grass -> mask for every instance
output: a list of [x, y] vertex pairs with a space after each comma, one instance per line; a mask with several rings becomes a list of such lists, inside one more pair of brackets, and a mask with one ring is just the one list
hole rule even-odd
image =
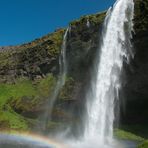
[[5, 103], [6, 103], [8, 99], [14, 98], [16, 99], [26, 95], [27, 96], [31, 96], [36, 94], [36, 93], [35, 89], [31, 83], [31, 81], [27, 80], [23, 79], [25, 80], [18, 80], [17, 83], [12, 85], [13, 84], [0, 84], [0, 109], [2, 108]]
[[31, 82], [28, 81], [30, 80], [18, 80], [18, 82], [17, 83], [13, 85], [7, 84], [0, 84], [0, 123], [2, 123], [2, 126], [6, 127], [4, 128], [19, 129], [24, 130], [28, 129], [27, 120], [26, 122], [25, 118], [21, 117], [19, 114], [15, 113], [7, 103], [8, 100], [13, 99], [18, 99], [25, 95], [31, 96], [35, 94], [35, 90], [33, 86], [32, 88]]
[[136, 148], [148, 148], [148, 140], [145, 140], [142, 144], [138, 145], [138, 147]]
[[72, 94], [71, 93], [74, 88], [75, 84], [75, 80], [71, 77], [66, 77], [66, 82], [61, 91], [59, 97], [61, 100], [61, 101], [64, 100], [62, 101], [71, 100], [69, 99], [73, 97], [71, 97]]
[[147, 124], [136, 124], [136, 123], [133, 125], [123, 125], [120, 127], [126, 131], [128, 131], [135, 134], [145, 138], [146, 140], [148, 137], [148, 128]]
[[129, 132], [118, 129], [115, 129], [114, 133], [115, 137], [116, 137], [123, 140], [128, 140], [140, 142], [144, 140], [145, 139], [141, 137]]
[[8, 123], [8, 125], [2, 125], [7, 127], [4, 128], [8, 129], [7, 128], [9, 129], [10, 128], [14, 130], [27, 130], [29, 129], [27, 121], [22, 117], [14, 112], [9, 110], [7, 111], [0, 112], [0, 122], [3, 123]]
[[[43, 100], [41, 99], [47, 97], [52, 93], [56, 80], [53, 76], [54, 75], [49, 74], [47, 77], [37, 81], [38, 82], [34, 82], [30, 80], [26, 79], [18, 79], [15, 84], [0, 84], [0, 128], [5, 127], [3, 128], [18, 129], [25, 130], [29, 129], [28, 122], [28, 120], [24, 117], [14, 111], [11, 107], [9, 103], [11, 101], [15, 101], [16, 99], [16, 103], [21, 102], [21, 98], [22, 99], [25, 97], [31, 99], [29, 100], [30, 104], [28, 106], [32, 103], [33, 105], [38, 103]], [[24, 104], [18, 104], [25, 108]]]
[[103, 21], [105, 17], [106, 12], [102, 12], [97, 14], [91, 15], [83, 16], [79, 19], [75, 20], [70, 23], [70, 25], [74, 25], [81, 24], [85, 23], [85, 25], [88, 18], [90, 22], [91, 21], [93, 23], [97, 24], [103, 22]]
[[42, 96], [47, 97], [51, 95], [53, 91], [55, 86], [56, 80], [53, 76], [54, 75], [48, 75], [48, 76], [40, 81], [39, 82], [36, 87], [37, 92], [39, 96]]

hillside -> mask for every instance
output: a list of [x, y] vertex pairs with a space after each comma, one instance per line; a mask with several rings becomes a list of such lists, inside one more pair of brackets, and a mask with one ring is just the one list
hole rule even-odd
[[[36, 130], [43, 131], [42, 122], [42, 117], [46, 110], [46, 105], [50, 100], [58, 78], [59, 70], [59, 57], [61, 52], [61, 48], [63, 40], [63, 36], [66, 29], [65, 27], [34, 41], [22, 45], [6, 47], [1, 47], [0, 50], [0, 123], [0, 130]], [[82, 123], [82, 115], [85, 109], [84, 104], [85, 92], [88, 88], [92, 66], [96, 55], [97, 49], [99, 48], [101, 39], [102, 24], [104, 20], [106, 12], [102, 12], [100, 13], [81, 17], [81, 18], [70, 23], [70, 31], [68, 35], [66, 53], [68, 68], [68, 72], [66, 78], [66, 83], [59, 94], [54, 106], [52, 114], [52, 118], [47, 125], [46, 132], [55, 130], [57, 126], [64, 129], [67, 125], [75, 128], [76, 133], [80, 129], [76, 130], [77, 124]], [[141, 134], [141, 126], [145, 127], [148, 122], [147, 117], [148, 112], [147, 108], [148, 104], [148, 77], [147, 79], [148, 71], [148, 37], [148, 0], [135, 0], [135, 10], [133, 40], [132, 38], [134, 58], [128, 63], [130, 64], [124, 63], [123, 77], [124, 77], [123, 89], [120, 96], [121, 112], [120, 110], [121, 118], [121, 128], [143, 135], [148, 133], [145, 128]], [[88, 19], [90, 23], [89, 28], [87, 24]]]

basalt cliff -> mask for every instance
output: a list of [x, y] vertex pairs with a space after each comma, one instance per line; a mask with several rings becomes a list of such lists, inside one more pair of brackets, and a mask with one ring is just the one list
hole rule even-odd
[[[105, 16], [106, 16], [106, 11], [97, 14], [84, 16], [77, 20], [73, 21], [69, 24], [69, 31], [67, 36], [66, 53], [67, 69], [66, 82], [60, 91], [54, 105], [50, 119], [47, 123], [46, 130], [42, 128], [42, 116], [46, 111], [46, 107], [45, 107], [50, 100], [58, 79], [59, 71], [59, 58], [60, 56], [64, 33], [67, 28], [62, 28], [41, 38], [22, 45], [5, 47], [0, 47], [0, 130], [34, 130], [38, 129], [40, 131], [44, 130], [50, 132], [68, 127], [74, 128], [76, 133], [80, 131], [78, 127], [80, 128], [83, 122], [82, 118], [85, 108], [85, 93], [87, 90], [89, 83], [91, 71], [96, 54], [100, 46], [102, 29]], [[148, 25], [148, 0], [135, 0], [135, 5], [134, 26], [132, 44], [133, 44], [132, 55], [129, 63], [125, 62], [122, 75], [123, 83], [119, 101], [120, 107], [120, 120], [117, 122], [120, 123], [120, 128], [134, 132], [140, 135], [148, 135], [148, 127], [146, 128], [148, 121], [148, 108], [147, 110], [148, 102]], [[126, 30], [126, 23], [125, 25], [125, 32]], [[89, 20], [89, 25], [87, 24]]]

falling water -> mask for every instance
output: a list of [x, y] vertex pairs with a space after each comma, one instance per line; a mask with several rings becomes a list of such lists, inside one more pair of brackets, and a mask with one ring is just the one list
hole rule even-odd
[[47, 106], [50, 108], [50, 112], [49, 113], [51, 114], [53, 107], [55, 101], [61, 89], [65, 83], [65, 80], [67, 71], [66, 56], [66, 49], [67, 37], [69, 29], [68, 27], [65, 33], [63, 38], [63, 42], [62, 46], [61, 53], [59, 60], [60, 70], [59, 76], [55, 89], [51, 98], [52, 98], [50, 102], [50, 106]]
[[43, 122], [45, 123], [42, 123], [43, 129], [44, 130], [46, 130], [46, 126], [51, 117], [51, 115], [53, 108], [55, 102], [57, 98], [62, 87], [64, 86], [66, 77], [67, 70], [66, 55], [66, 49], [67, 41], [67, 37], [69, 30], [69, 28], [66, 29], [68, 30], [66, 30], [64, 35], [63, 40], [61, 51], [61, 54], [59, 58], [59, 75], [58, 80], [54, 89], [54, 91], [51, 97], [50, 98], [49, 102], [46, 108], [47, 108], [46, 111], [45, 115], [44, 116], [44, 120]]
[[[128, 61], [129, 57], [129, 51], [127, 47], [127, 38], [129, 42], [130, 42], [131, 34], [133, 26], [132, 19], [133, 21], [134, 8], [134, 4], [133, 0], [117, 0], [113, 8], [108, 11], [104, 24], [104, 30], [102, 40], [102, 44], [100, 50], [100, 55], [98, 56], [99, 60], [97, 61], [95, 66], [97, 67], [95, 70], [96, 76], [92, 81], [92, 86], [91, 90], [88, 95], [87, 107], [88, 113], [86, 122], [85, 129], [84, 139], [98, 139], [99, 142], [103, 144], [112, 139], [113, 135], [114, 110], [115, 99], [118, 99], [118, 92], [121, 87], [121, 83], [120, 76], [123, 64], [123, 60]], [[126, 34], [130, 35], [127, 37]]]
[[90, 22], [88, 18], [87, 21], [86, 25], [89, 29], [90, 25]]

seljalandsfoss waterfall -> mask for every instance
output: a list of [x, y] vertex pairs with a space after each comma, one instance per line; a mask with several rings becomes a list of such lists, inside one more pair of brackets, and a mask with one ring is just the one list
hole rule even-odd
[[[100, 49], [100, 55], [96, 57], [101, 59], [97, 59], [95, 63], [95, 68], [94, 72], [92, 76], [92, 85], [88, 93], [87, 97], [87, 112], [85, 125], [85, 129], [84, 136], [80, 142], [78, 147], [92, 148], [101, 148], [106, 147], [110, 148], [115, 146], [113, 143], [114, 117], [115, 102], [118, 97], [119, 91], [122, 87], [121, 84], [122, 78], [120, 77], [122, 70], [123, 60], [129, 61], [129, 55], [130, 51], [128, 50], [132, 47], [130, 43], [128, 49], [126, 45], [127, 38], [132, 39], [131, 33], [133, 29], [133, 23], [132, 23], [134, 11], [134, 4], [133, 0], [118, 0], [113, 7], [109, 9], [103, 26], [104, 30], [102, 38], [102, 41]], [[125, 23], [127, 23], [127, 30], [130, 36], [126, 37], [125, 27]]]
[[[107, 10], [96, 14], [86, 15], [69, 23], [67, 29], [63, 28], [58, 28], [54, 32], [28, 43], [16, 46], [0, 47], [0, 148], [148, 148], [143, 143], [148, 144], [146, 140], [148, 137], [147, 125], [148, 121], [145, 117], [147, 114], [148, 83], [147, 76], [148, 72], [147, 65], [148, 54], [147, 50], [148, 44], [147, 40], [148, 28], [148, 0], [116, 0], [115, 4]], [[71, 13], [71, 5], [68, 8], [69, 16]], [[64, 18], [70, 18], [64, 15]], [[60, 10], [62, 15], [63, 11]], [[66, 12], [66, 6], [64, 13]]]
[[100, 136], [99, 137], [100, 141], [104, 143], [107, 143], [106, 138], [112, 138], [113, 136], [114, 109], [115, 107], [115, 100], [118, 99], [118, 94], [120, 87], [121, 89], [121, 84], [122, 78], [120, 78], [121, 70], [122, 72], [123, 59], [126, 59], [128, 62], [129, 56], [129, 52], [127, 48], [126, 50], [126, 37], [127, 39], [125, 32], [125, 23], [128, 23], [127, 30], [127, 31], [131, 32], [133, 24], [132, 25], [133, 15], [134, 5], [133, 0], [118, 0], [112, 9], [113, 10], [109, 9], [104, 24], [105, 32], [102, 38], [104, 38], [103, 39], [100, 51], [100, 59], [96, 62], [97, 67], [95, 76], [96, 76], [92, 83], [92, 90], [91, 94], [88, 99], [87, 105], [88, 113], [88, 118], [86, 124], [86, 128], [85, 137], [89, 137], [87, 135], [94, 137]]

